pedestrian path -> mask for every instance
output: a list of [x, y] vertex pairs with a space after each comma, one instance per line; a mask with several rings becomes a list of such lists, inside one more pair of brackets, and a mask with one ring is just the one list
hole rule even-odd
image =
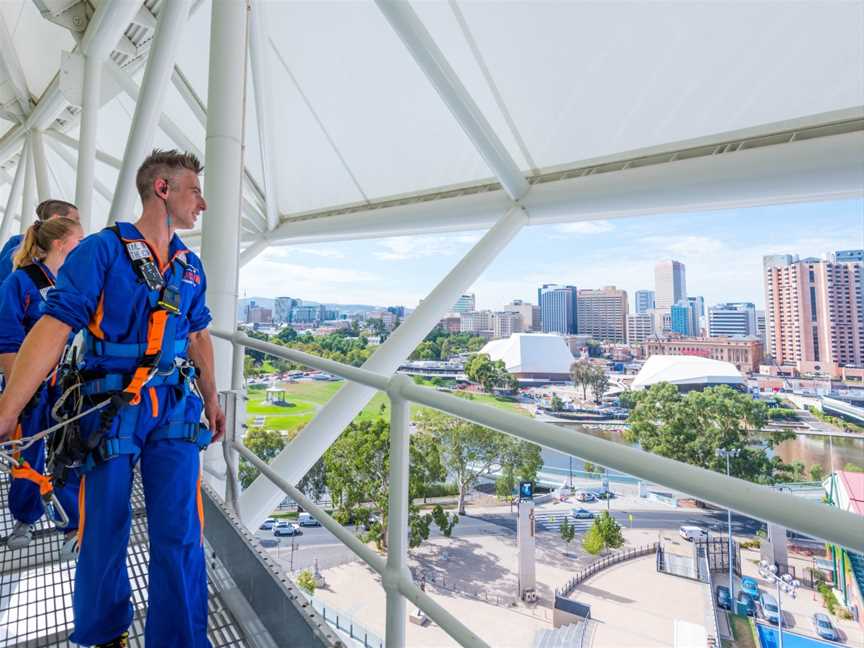
[[570, 524], [574, 527], [577, 533], [585, 532], [593, 525], [593, 519], [575, 519], [570, 513], [560, 512], [537, 512], [535, 515], [535, 528], [539, 530], [559, 531], [564, 520], [566, 518]]

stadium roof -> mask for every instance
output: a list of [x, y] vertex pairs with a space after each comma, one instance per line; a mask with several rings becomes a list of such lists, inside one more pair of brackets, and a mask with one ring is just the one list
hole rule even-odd
[[503, 360], [507, 371], [515, 374], [568, 375], [574, 359], [564, 339], [558, 334], [520, 334], [512, 334], [510, 337], [491, 341], [484, 346], [480, 353], [487, 353], [492, 360]]
[[632, 383], [631, 388], [635, 390], [640, 390], [662, 382], [680, 386], [705, 386], [722, 384], [735, 385], [741, 385], [745, 384], [744, 376], [731, 363], [694, 356], [677, 356], [653, 355], [647, 360]]
[[[243, 245], [383, 236], [412, 232], [487, 228], [511, 205], [492, 158], [508, 157], [532, 188], [523, 198], [530, 224], [859, 195], [864, 107], [864, 43], [861, 4], [844, 2], [653, 3], [413, 2], [419, 27], [385, 2], [255, 2], [261, 20], [252, 26], [246, 110]], [[85, 49], [93, 8], [104, 3], [9, 0], [0, 4], [0, 205], [4, 205], [25, 132], [31, 125], [45, 131], [51, 193], [72, 199], [75, 191], [74, 165], [80, 118], [80, 68], [63, 53]], [[99, 121], [94, 226], [105, 222], [157, 19], [167, 5], [163, 0], [146, 0], [109, 53]], [[205, 151], [211, 3], [196, 0], [179, 36], [174, 75], [162, 98], [163, 117], [152, 135], [152, 145]], [[435, 81], [435, 70], [464, 90], [493, 140], [492, 152], [480, 150], [453, 116]], [[425, 48], [430, 69], [423, 69], [416, 48]]]

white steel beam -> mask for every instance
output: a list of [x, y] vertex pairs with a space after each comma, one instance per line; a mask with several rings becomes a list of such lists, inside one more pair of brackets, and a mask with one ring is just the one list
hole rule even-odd
[[153, 140], [153, 134], [162, 113], [161, 109], [165, 88], [173, 70], [176, 53], [189, 13], [190, 0], [173, 0], [162, 5], [155, 34], [151, 45], [139, 95], [137, 99], [130, 132], [109, 215], [109, 225], [119, 217], [126, 217], [133, 206], [135, 187], [134, 177], [138, 167], [146, 156]]
[[141, 2], [126, 1], [122, 2], [102, 2], [91, 19], [81, 42], [81, 51], [85, 52], [82, 98], [75, 197], [81, 218], [81, 223], [85, 233], [91, 232], [92, 196], [95, 176], [96, 142], [102, 98], [102, 82], [103, 66], [111, 53], [118, 45], [131, 21], [141, 6]]
[[265, 1], [255, 0], [250, 6], [250, 43], [249, 52], [253, 81], [260, 149], [263, 173], [265, 210], [267, 224], [266, 231], [271, 231], [279, 225], [276, 178], [277, 173], [274, 135], [275, 131], [272, 90], [267, 76], [271, 66], [269, 59], [270, 50], [266, 42]]
[[30, 114], [32, 107], [30, 94], [27, 85], [25, 76], [4, 17], [0, 12], [0, 60], [0, 67], [5, 70], [6, 76], [14, 91], [20, 110], [20, 117], [25, 118]]
[[[247, 7], [245, 2], [221, 1], [213, 3], [211, 21], [208, 96], [209, 113], [207, 122], [205, 166], [207, 170], [204, 187], [208, 208], [202, 228], [201, 249], [202, 259], [208, 271], [208, 305], [213, 316], [214, 327], [232, 330], [236, 327], [236, 311], [238, 288], [238, 267], [242, 186], [246, 79]], [[233, 352], [230, 343], [214, 339], [216, 384], [219, 391], [231, 388]], [[205, 464], [210, 475], [225, 475], [226, 467], [221, 448], [213, 444], [205, 454]]]
[[[451, 307], [461, 293], [473, 283], [526, 223], [529, 216], [519, 203], [530, 187], [476, 104], [408, 4], [379, 1], [378, 5], [401, 37], [453, 115], [468, 135], [510, 197], [509, 204], [498, 213], [506, 213], [467, 254], [393, 334], [363, 365], [369, 369], [391, 374]], [[274, 469], [294, 483], [299, 481], [375, 393], [367, 387], [352, 383], [344, 387], [323, 407], [312, 421], [272, 463]], [[259, 478], [241, 495], [241, 509], [245, 522], [252, 527], [260, 523], [278, 502], [281, 494], [266, 480]], [[252, 245], [250, 254], [259, 246]]]
[[[53, 129], [50, 129], [44, 132], [49, 138], [54, 140], [58, 143], [62, 144], [73, 151], [77, 154], [80, 149], [80, 145], [79, 141], [65, 134]], [[98, 149], [96, 151], [96, 160], [119, 170], [122, 165], [122, 160]]]
[[32, 138], [29, 134], [27, 140], [27, 153], [22, 200], [22, 205], [19, 222], [19, 234], [25, 234], [27, 229], [35, 220], [36, 194], [34, 160]]
[[[864, 195], [864, 134], [859, 132], [797, 141], [701, 157], [676, 159], [650, 166], [633, 165], [616, 171], [594, 172], [588, 167], [536, 184], [522, 202], [530, 212], [529, 225], [539, 225], [691, 211], [710, 210], [858, 197]], [[287, 217], [274, 232], [265, 234], [271, 245], [315, 243], [396, 236], [478, 230], [489, 227], [510, 201], [501, 189], [491, 185], [476, 190], [440, 192], [443, 196], [417, 194], [416, 200], [381, 201], [380, 206], [333, 210], [334, 214], [319, 217], [309, 214], [295, 220]]]
[[519, 200], [528, 192], [529, 184], [488, 122], [408, 2], [397, 0], [375, 0], [379, 9], [403, 42], [431, 83], [447, 105], [505, 190], [513, 200]]
[[22, 196], [25, 174], [28, 163], [27, 158], [28, 153], [26, 143], [20, 152], [20, 156], [8, 198], [0, 227], [0, 241], [7, 241], [12, 231], [13, 222], [16, 212], [16, 207], [20, 206]]
[[51, 189], [49, 179], [49, 175], [45, 153], [44, 137], [42, 131], [33, 129], [30, 133], [31, 145], [31, 150], [33, 158], [36, 180], [37, 193], [39, 202], [46, 200], [51, 198]]

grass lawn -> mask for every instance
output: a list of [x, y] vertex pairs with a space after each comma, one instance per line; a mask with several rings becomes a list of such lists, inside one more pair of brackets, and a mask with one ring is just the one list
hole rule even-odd
[[[310, 421], [319, 409], [344, 385], [344, 381], [303, 381], [294, 383], [282, 383], [287, 404], [277, 404], [265, 402], [265, 389], [250, 389], [248, 393], [247, 410], [247, 425], [251, 426], [256, 416], [265, 416], [265, 428], [291, 433]], [[510, 399], [486, 394], [471, 393], [474, 402], [495, 407], [522, 415], [530, 416], [529, 412]], [[389, 398], [382, 392], [378, 392], [358, 416], [358, 420], [373, 420], [379, 416], [389, 417], [390, 411]], [[412, 415], [418, 411], [420, 406], [412, 405]], [[427, 382], [424, 386], [432, 386]]]

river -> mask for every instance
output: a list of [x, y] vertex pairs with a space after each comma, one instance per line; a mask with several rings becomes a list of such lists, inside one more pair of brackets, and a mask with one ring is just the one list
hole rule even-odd
[[[829, 437], [799, 434], [795, 438], [784, 442], [777, 446], [772, 453], [780, 457], [785, 463], [802, 462], [808, 471], [812, 465], [819, 464], [827, 473], [832, 470], [830, 455], [833, 459], [833, 469], [838, 470], [848, 463], [864, 466], [864, 438], [834, 438], [829, 441]], [[589, 429], [578, 423], [556, 423], [561, 427], [578, 432], [586, 433], [618, 443], [629, 445], [620, 429]], [[545, 468], [564, 470], [569, 469], [570, 460], [569, 456], [552, 450], [544, 449], [543, 454]], [[573, 457], [573, 471], [582, 471], [584, 466], [582, 460]], [[767, 438], [767, 434], [760, 437]]]

